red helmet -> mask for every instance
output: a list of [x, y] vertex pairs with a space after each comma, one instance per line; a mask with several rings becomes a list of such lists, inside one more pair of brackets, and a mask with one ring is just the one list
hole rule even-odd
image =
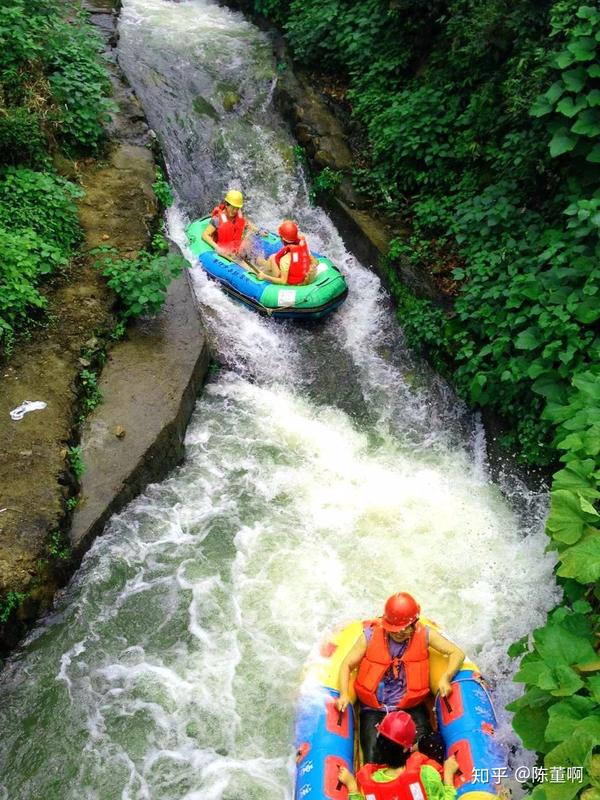
[[382, 622], [382, 626], [386, 631], [394, 633], [404, 629], [413, 623], [418, 619], [420, 612], [420, 607], [413, 597], [409, 593], [401, 592], [391, 596], [386, 602]]
[[411, 748], [415, 740], [416, 734], [416, 724], [408, 713], [402, 710], [388, 713], [382, 721], [377, 727], [379, 733], [407, 750]]
[[299, 234], [297, 224], [290, 220], [284, 220], [278, 229], [278, 232], [282, 240], [289, 242], [297, 241]]

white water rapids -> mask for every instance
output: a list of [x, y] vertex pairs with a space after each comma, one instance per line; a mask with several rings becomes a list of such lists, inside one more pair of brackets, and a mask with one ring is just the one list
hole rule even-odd
[[[347, 275], [350, 292], [344, 307], [316, 325], [277, 324], [233, 303], [196, 266], [191, 278], [220, 368], [205, 387], [187, 432], [185, 463], [161, 484], [153, 485], [107, 526], [49, 616], [10, 659], [0, 676], [0, 799], [9, 800], [270, 800], [292, 797], [292, 733], [294, 696], [309, 649], [330, 624], [377, 614], [389, 593], [406, 589], [479, 664], [490, 680], [505, 742], [517, 745], [504, 704], [518, 693], [506, 647], [541, 622], [557, 596], [543, 528], [545, 498], [506, 475], [500, 488], [488, 478], [483, 431], [442, 382], [409, 354], [378, 279], [350, 255], [325, 212], [308, 204], [306, 188], [293, 160], [292, 141], [270, 103], [276, 71], [267, 37], [241, 17], [206, 0], [123, 0], [118, 57], [164, 147], [178, 201], [168, 218], [170, 236], [183, 247], [185, 223], [208, 210], [231, 184], [245, 190], [249, 218], [272, 229], [286, 216], [297, 218], [312, 247], [331, 256]], [[225, 112], [222, 99], [231, 91], [240, 94], [234, 109]]]

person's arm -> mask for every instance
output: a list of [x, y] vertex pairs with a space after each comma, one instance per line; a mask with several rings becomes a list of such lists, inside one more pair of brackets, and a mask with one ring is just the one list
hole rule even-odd
[[338, 779], [349, 791], [348, 800], [358, 800], [358, 798], [363, 798], [363, 796], [359, 789], [355, 776], [345, 767], [339, 767], [338, 772]]
[[278, 274], [274, 274], [261, 272], [258, 273], [258, 279], [265, 280], [277, 284], [286, 284], [289, 271], [289, 263], [287, 267], [281, 264], [281, 261], [278, 262], [278, 254], [273, 254], [268, 260], [269, 265], [272, 270]]
[[213, 247], [216, 247], [216, 242], [214, 236], [216, 232], [216, 227], [210, 221], [204, 230], [201, 239]]
[[210, 222], [206, 227], [202, 235], [202, 240], [211, 246], [216, 252], [218, 254], [225, 257], [229, 257], [230, 254], [227, 251], [220, 247], [214, 237], [215, 232], [216, 234], [217, 228]]
[[281, 275], [278, 277], [266, 274], [260, 270], [257, 276], [260, 280], [264, 280], [276, 284], [287, 284], [287, 270], [285, 278]]
[[339, 675], [339, 688], [340, 694], [336, 701], [336, 707], [343, 712], [350, 702], [349, 689], [349, 683], [351, 671], [358, 666], [365, 654], [367, 649], [367, 641], [363, 632], [352, 648], [343, 660], [340, 666]]
[[447, 697], [451, 692], [451, 686], [450, 681], [461, 667], [465, 657], [464, 653], [459, 647], [435, 630], [429, 628], [429, 643], [432, 648], [441, 653], [448, 656], [448, 662], [446, 672], [439, 678], [439, 692], [441, 697]]
[[262, 236], [267, 235], [268, 231], [264, 228], [261, 228], [252, 222], [246, 217], [245, 220], [244, 237], [248, 231], [253, 234], [258, 234]]

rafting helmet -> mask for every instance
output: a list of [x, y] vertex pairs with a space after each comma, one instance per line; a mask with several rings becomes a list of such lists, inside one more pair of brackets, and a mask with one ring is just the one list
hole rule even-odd
[[230, 189], [226, 194], [224, 199], [226, 203], [236, 208], [242, 208], [243, 204], [243, 196], [242, 192], [236, 189]]
[[377, 727], [378, 733], [395, 743], [403, 747], [407, 750], [411, 748], [415, 740], [416, 734], [416, 725], [411, 716], [405, 711], [400, 710], [388, 713]]
[[297, 240], [299, 235], [298, 227], [293, 221], [289, 220], [284, 220], [277, 230], [281, 239], [287, 242], [293, 242]]
[[385, 605], [384, 614], [382, 620], [382, 626], [386, 631], [394, 633], [401, 631], [413, 623], [418, 619], [420, 612], [420, 606], [410, 594], [404, 592], [400, 592], [389, 597]]

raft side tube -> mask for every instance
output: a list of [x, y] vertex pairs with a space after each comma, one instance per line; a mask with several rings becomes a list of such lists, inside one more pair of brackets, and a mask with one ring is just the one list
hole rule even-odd
[[307, 688], [303, 690], [298, 701], [295, 736], [296, 758], [296, 771], [295, 800], [341, 800], [347, 798], [347, 790], [338, 782], [338, 770], [341, 765], [352, 771], [354, 767], [354, 748], [355, 732], [354, 716], [351, 705], [342, 712], [335, 707], [335, 700], [340, 692], [315, 685], [312, 690]]
[[492, 703], [481, 675], [474, 669], [461, 669], [451, 682], [453, 692], [446, 698], [436, 697], [435, 708], [439, 729], [445, 744], [446, 756], [456, 755], [460, 770], [454, 781], [458, 797], [473, 800], [496, 798], [500, 789], [499, 779], [494, 777], [494, 770], [498, 770], [497, 775], [506, 767], [506, 755], [502, 746], [495, 738], [497, 722]]

